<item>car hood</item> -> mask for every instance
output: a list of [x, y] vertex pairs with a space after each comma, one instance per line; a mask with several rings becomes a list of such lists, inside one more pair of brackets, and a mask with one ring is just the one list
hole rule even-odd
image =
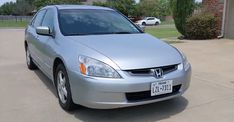
[[121, 70], [140, 69], [149, 68], [178, 64], [182, 62], [182, 59], [180, 54], [176, 49], [171, 46], [148, 34], [112, 34], [110, 35], [100, 35], [78, 36], [70, 36], [69, 38], [73, 40], [75, 42], [80, 43], [102, 54], [107, 57], [119, 66]]

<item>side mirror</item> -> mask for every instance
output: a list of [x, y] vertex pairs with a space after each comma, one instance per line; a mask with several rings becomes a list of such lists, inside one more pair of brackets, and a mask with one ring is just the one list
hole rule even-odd
[[36, 33], [40, 35], [52, 36], [51, 35], [51, 33], [49, 27], [45, 26], [40, 26], [36, 28]]

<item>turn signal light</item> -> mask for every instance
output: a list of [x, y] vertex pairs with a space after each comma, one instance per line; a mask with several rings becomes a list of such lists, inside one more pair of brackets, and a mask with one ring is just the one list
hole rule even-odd
[[80, 70], [82, 74], [86, 75], [86, 68], [84, 64], [82, 62], [80, 65]]

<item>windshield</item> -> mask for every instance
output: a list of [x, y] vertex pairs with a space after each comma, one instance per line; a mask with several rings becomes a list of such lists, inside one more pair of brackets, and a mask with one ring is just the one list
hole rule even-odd
[[66, 9], [64, 10], [59, 10], [59, 19], [60, 29], [61, 31], [64, 36], [80, 35], [84, 35], [105, 34], [125, 34], [142, 33], [139, 29], [123, 16], [117, 12], [116, 11], [108, 10], [99, 10], [79, 9], [71, 10]]

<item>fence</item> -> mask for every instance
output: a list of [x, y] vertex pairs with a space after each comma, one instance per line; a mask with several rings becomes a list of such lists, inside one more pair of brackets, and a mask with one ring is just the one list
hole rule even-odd
[[4, 15], [0, 15], [0, 22], [3, 21], [11, 21], [20, 22], [24, 21], [29, 22], [32, 18], [32, 16], [18, 16]]

